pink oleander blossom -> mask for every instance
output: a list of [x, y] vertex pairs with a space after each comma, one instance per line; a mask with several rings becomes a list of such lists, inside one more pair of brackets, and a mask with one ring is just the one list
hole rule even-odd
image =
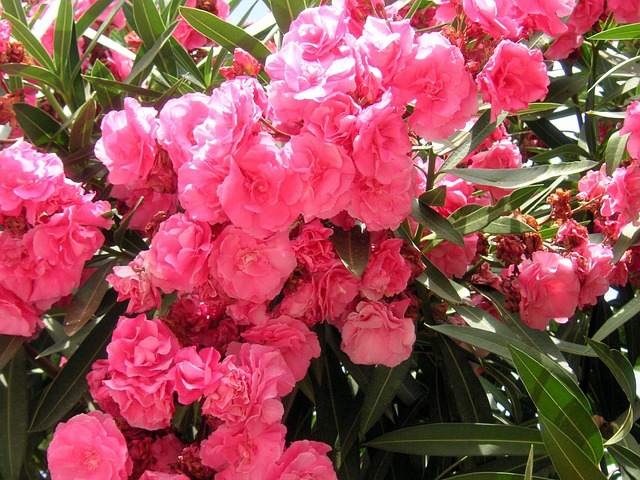
[[221, 356], [215, 348], [204, 348], [198, 352], [195, 346], [190, 346], [179, 351], [174, 358], [174, 366], [169, 375], [174, 384], [174, 388], [178, 396], [178, 401], [184, 405], [188, 405], [200, 399], [205, 391], [211, 387], [215, 382], [219, 381], [223, 374], [218, 367]]
[[464, 11], [467, 18], [479, 24], [483, 30], [494, 38], [506, 37], [507, 38], [515, 39], [519, 32], [518, 15], [511, 0], [463, 0]]
[[336, 253], [330, 238], [333, 233], [333, 230], [322, 225], [321, 221], [315, 220], [302, 226], [298, 235], [292, 240], [291, 245], [295, 253], [296, 258], [299, 264], [303, 265], [310, 273], [326, 270], [332, 266], [336, 258]]
[[576, 4], [576, 0], [514, 0], [514, 5], [527, 16], [528, 20], [533, 23], [534, 28], [554, 37], [568, 30], [562, 18], [569, 16], [572, 12]]
[[400, 293], [406, 288], [408, 281], [411, 276], [411, 269], [409, 263], [404, 259], [400, 253], [404, 240], [397, 238], [385, 240], [377, 246], [370, 255], [369, 261], [362, 277], [361, 293], [365, 297], [371, 300], [379, 300], [385, 296], [391, 297]]
[[147, 251], [141, 251], [132, 262], [125, 266], [113, 266], [113, 273], [107, 276], [106, 279], [114, 288], [118, 293], [118, 302], [129, 300], [126, 312], [128, 314], [142, 313], [155, 308], [156, 309], [160, 308], [162, 299], [160, 289], [154, 284], [152, 275], [147, 271], [145, 267]]
[[635, 159], [640, 159], [640, 102], [634, 101], [629, 106], [626, 111], [626, 117], [624, 121], [623, 127], [620, 132], [620, 135], [630, 134], [627, 143], [627, 150], [630, 156]]
[[302, 479], [306, 478], [316, 480], [338, 480], [333, 465], [327, 454], [331, 451], [331, 447], [323, 443], [305, 440], [301, 440], [292, 443], [285, 451], [281, 458], [275, 463], [269, 466], [264, 480], [287, 480]]
[[38, 314], [32, 306], [16, 296], [14, 293], [0, 286], [0, 335], [11, 335], [29, 337], [35, 333], [37, 328], [43, 326], [43, 324]]
[[621, 24], [631, 24], [640, 22], [640, 4], [632, 1], [622, 0], [608, 0], [607, 5], [608, 11], [613, 12], [615, 22]]

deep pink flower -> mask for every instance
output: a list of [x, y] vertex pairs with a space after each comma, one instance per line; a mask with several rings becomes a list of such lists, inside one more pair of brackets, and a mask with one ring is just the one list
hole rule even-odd
[[172, 433], [159, 437], [151, 444], [149, 449], [151, 454], [153, 455], [153, 467], [155, 471], [162, 472], [171, 472], [173, 470], [171, 465], [178, 462], [178, 456], [184, 448], [184, 444]]
[[355, 299], [358, 294], [360, 282], [352, 273], [348, 271], [340, 260], [335, 260], [333, 266], [317, 277], [317, 283], [316, 292], [320, 309], [321, 321], [326, 320], [335, 325], [339, 324], [341, 315], [344, 313], [348, 305]]
[[323, 443], [304, 440], [294, 442], [287, 448], [281, 458], [275, 463], [269, 466], [264, 480], [290, 480], [307, 478], [317, 480], [337, 480], [336, 474], [333, 468], [333, 465], [327, 454], [332, 448]]
[[542, 54], [539, 50], [531, 50], [524, 45], [505, 40], [500, 43], [477, 79], [484, 100], [491, 103], [493, 111], [497, 113], [502, 110], [512, 113], [529, 108], [529, 103], [544, 99], [548, 91], [548, 86], [550, 82]]
[[531, 327], [540, 330], [544, 330], [552, 318], [563, 324], [574, 314], [577, 307], [580, 288], [580, 283], [570, 260], [552, 252], [537, 251], [532, 254], [532, 260], [525, 259], [520, 266], [518, 281], [521, 298], [519, 307], [522, 321]]
[[463, 0], [464, 11], [466, 16], [471, 20], [479, 24], [481, 28], [494, 38], [504, 37], [513, 39], [517, 37], [519, 30], [518, 18], [519, 14], [515, 10], [512, 0]]
[[201, 443], [201, 455], [203, 464], [213, 468], [217, 471], [216, 480], [263, 480], [266, 470], [274, 461], [281, 456], [284, 449], [284, 438], [286, 429], [280, 422], [269, 425], [257, 425], [251, 430], [247, 430], [242, 427], [232, 427], [225, 425], [220, 427]]
[[622, 0], [608, 0], [607, 3], [608, 11], [613, 12], [615, 22], [621, 24], [631, 24], [640, 22], [640, 4], [632, 1]]
[[174, 388], [178, 395], [178, 401], [184, 405], [188, 405], [200, 399], [204, 392], [223, 376], [218, 367], [221, 356], [215, 348], [204, 348], [198, 352], [195, 346], [190, 346], [179, 351], [174, 358], [174, 366], [169, 375], [174, 383]]
[[342, 42], [347, 30], [347, 19], [344, 13], [340, 9], [330, 6], [322, 6], [303, 10], [291, 24], [288, 31], [285, 35], [282, 43], [283, 47], [290, 43], [294, 43], [302, 48], [304, 60], [312, 60], [320, 58], [336, 49]]
[[295, 256], [286, 233], [278, 234], [264, 240], [259, 240], [232, 226], [227, 226], [214, 241], [210, 258], [211, 275], [218, 281], [226, 294], [233, 298], [258, 303], [274, 298], [281, 290], [286, 280], [296, 266]]
[[630, 134], [627, 144], [627, 150], [631, 157], [635, 159], [640, 159], [640, 102], [636, 101], [633, 101], [626, 110], [626, 117], [624, 121], [623, 127], [620, 132], [620, 135]]
[[151, 107], [143, 107], [133, 98], [126, 98], [124, 104], [124, 110], [110, 112], [101, 120], [102, 136], [95, 145], [95, 155], [109, 170], [109, 182], [115, 185], [124, 185], [131, 189], [143, 187], [147, 177], [153, 166], [158, 149], [156, 138], [157, 123], [156, 119], [157, 111]]
[[213, 224], [226, 222], [228, 218], [222, 207], [219, 195], [220, 186], [229, 173], [230, 156], [219, 159], [207, 159], [200, 156], [191, 161], [183, 164], [178, 172], [178, 187], [180, 203], [194, 220], [203, 221]]
[[411, 299], [407, 299], [397, 302], [387, 303], [383, 302], [363, 301], [357, 305], [355, 311], [348, 315], [342, 328], [342, 341], [341, 348], [354, 363], [371, 365], [380, 364], [393, 368], [410, 357], [416, 337], [413, 320], [404, 316]]
[[464, 237], [464, 247], [453, 244], [445, 240], [431, 250], [428, 251], [425, 255], [434, 265], [450, 278], [461, 278], [466, 272], [469, 267], [476, 257], [478, 237], [475, 233]]
[[326, 98], [320, 103], [310, 103], [307, 108], [303, 113], [304, 125], [302, 132], [308, 131], [319, 139], [325, 140], [326, 142], [342, 146], [347, 149], [351, 149], [351, 143], [356, 131], [356, 121], [361, 111], [361, 107], [355, 103], [351, 96], [341, 92], [338, 92]]
[[318, 271], [323, 271], [329, 268], [333, 265], [336, 258], [336, 254], [330, 238], [333, 233], [332, 229], [325, 227], [317, 219], [302, 226], [298, 235], [292, 240], [291, 245], [295, 253], [298, 262], [306, 267], [310, 273], [314, 273]]
[[110, 415], [96, 411], [86, 414], [77, 415], [66, 422], [61, 423], [57, 426], [47, 452], [48, 465], [52, 480], [126, 480], [132, 469], [132, 463], [128, 454], [126, 441]]
[[532, 22], [535, 28], [551, 36], [556, 36], [567, 31], [567, 28], [562, 19], [571, 14], [576, 4], [576, 0], [514, 0], [514, 5], [527, 16], [529, 21]]
[[383, 296], [391, 297], [402, 292], [406, 287], [411, 274], [411, 269], [407, 261], [401, 256], [400, 252], [404, 240], [397, 238], [385, 240], [376, 247], [371, 254], [366, 268], [362, 278], [361, 292], [363, 296], [371, 300], [380, 300]]
[[145, 268], [153, 277], [153, 282], [157, 285], [166, 293], [170, 293], [176, 290], [187, 292], [192, 290], [205, 282], [208, 275], [207, 263], [209, 254], [211, 250], [211, 230], [208, 224], [192, 220], [185, 214], [177, 213], [163, 222], [153, 239], [145, 259]]
[[369, 66], [376, 68], [381, 72], [384, 84], [388, 84], [395, 74], [403, 71], [408, 62], [415, 58], [414, 45], [414, 32], [409, 20], [395, 21], [369, 16], [366, 20], [362, 33], [357, 42], [357, 47], [364, 55]]
[[129, 223], [129, 228], [135, 230], [144, 231], [147, 226], [158, 212], [165, 212], [169, 214], [174, 214], [177, 210], [177, 195], [174, 193], [164, 193], [155, 191], [148, 187], [144, 188], [131, 190], [122, 185], [114, 185], [111, 191], [111, 197], [119, 200], [125, 205], [124, 212], [128, 212], [136, 206], [141, 197], [143, 198], [138, 207], [133, 214]]
[[309, 327], [310, 327], [323, 320], [320, 313], [319, 299], [316, 290], [316, 283], [313, 279], [297, 287], [295, 291], [286, 291], [283, 300], [278, 306], [278, 313], [300, 319]]
[[154, 471], [146, 470], [143, 474], [138, 480], [189, 480], [189, 477], [183, 474], [166, 473]]
[[107, 276], [106, 279], [114, 288], [118, 293], [118, 302], [129, 299], [126, 314], [142, 313], [155, 308], [160, 308], [162, 299], [160, 291], [153, 281], [153, 277], [145, 268], [145, 258], [149, 251], [141, 251], [132, 262], [125, 266], [117, 266], [113, 267], [113, 273]]
[[[493, 144], [488, 150], [477, 153], [471, 157], [469, 168], [495, 169], [513, 169], [522, 167], [522, 157], [518, 146], [510, 140], [502, 140]], [[483, 186], [481, 189], [492, 193], [495, 200], [499, 199], [508, 194], [511, 190]]]
[[310, 331], [303, 321], [282, 315], [263, 324], [254, 326], [242, 333], [242, 338], [250, 343], [263, 345], [276, 348], [281, 354], [293, 374], [295, 383], [303, 379], [309, 367], [311, 359], [319, 357], [320, 353], [320, 348], [316, 334]]
[[640, 221], [640, 165], [636, 164], [632, 164], [631, 166], [618, 168], [613, 172], [611, 180], [607, 185], [606, 192], [602, 208], [602, 214], [609, 217], [615, 213], [620, 213], [618, 220], [621, 224], [632, 222], [636, 226]]
[[110, 378], [110, 365], [108, 359], [98, 359], [93, 363], [91, 371], [85, 376], [89, 387], [89, 392], [94, 401], [100, 406], [100, 408], [114, 417], [120, 417], [120, 409], [111, 396], [111, 390], [103, 383]]
[[610, 246], [596, 244], [589, 244], [581, 255], [586, 259], [588, 271], [584, 272], [584, 276], [581, 280], [581, 285], [578, 300], [578, 308], [583, 309], [585, 306], [596, 305], [598, 297], [602, 296], [608, 291], [613, 268], [613, 252]]
[[[190, 51], [204, 47], [213, 44], [210, 40], [195, 30], [180, 16], [181, 21], [173, 32], [173, 37], [188, 51]], [[213, 13], [221, 19], [225, 19], [229, 16], [230, 10], [229, 5], [223, 0], [216, 0], [213, 3], [215, 11]], [[193, 8], [197, 6], [197, 0], [186, 0], [185, 6]]]
[[565, 59], [581, 46], [583, 42], [583, 37], [577, 34], [572, 29], [566, 32], [557, 36], [553, 44], [545, 51], [544, 56], [547, 59], [556, 61]]
[[12, 292], [0, 286], [0, 335], [12, 335], [28, 337], [34, 334], [38, 326], [44, 326], [38, 314], [33, 307], [19, 298]]
[[[604, 0], [578, 0], [576, 6], [567, 23], [568, 28], [574, 30], [577, 34], [581, 35], [589, 31], [593, 25], [597, 22], [600, 17], [604, 12]], [[609, 5], [611, 5], [611, 1], [608, 1]]]

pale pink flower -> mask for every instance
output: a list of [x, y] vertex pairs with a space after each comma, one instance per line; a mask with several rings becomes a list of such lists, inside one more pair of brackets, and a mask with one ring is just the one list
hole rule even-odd
[[106, 279], [114, 288], [118, 293], [118, 301], [121, 302], [129, 299], [126, 314], [141, 313], [153, 309], [160, 308], [162, 299], [160, 291], [154, 283], [151, 275], [145, 268], [145, 258], [149, 251], [141, 251], [132, 262], [125, 266], [117, 266], [113, 267], [113, 273], [107, 276]]
[[[210, 40], [195, 30], [180, 16], [181, 21], [173, 32], [173, 37], [188, 51], [195, 50], [213, 44]], [[210, 7], [214, 7], [212, 12], [221, 19], [225, 19], [229, 16], [230, 10], [229, 5], [223, 0], [216, 0], [213, 2], [208, 2]], [[197, 0], [187, 0], [184, 6], [195, 8], [197, 5]]]
[[640, 164], [633, 164], [628, 167], [622, 167], [615, 170], [612, 175], [611, 181], [608, 183], [602, 209], [602, 214], [606, 216], [610, 216], [616, 213], [620, 213], [618, 220], [621, 224], [632, 222], [636, 226], [640, 221]]
[[388, 85], [388, 81], [393, 78], [396, 73], [402, 72], [406, 65], [415, 57], [414, 46], [414, 32], [409, 20], [391, 21], [373, 16], [369, 16], [366, 20], [362, 33], [357, 42], [357, 48], [363, 52], [369, 66], [376, 68], [381, 72], [384, 79], [383, 83]]
[[213, 224], [226, 222], [228, 218], [221, 205], [219, 194], [220, 187], [229, 173], [230, 156], [222, 159], [208, 159], [199, 157], [190, 162], [184, 163], [178, 171], [178, 183], [179, 199], [182, 206], [194, 220], [203, 221]]
[[47, 452], [48, 465], [52, 480], [126, 480], [132, 469], [132, 463], [129, 456], [125, 439], [110, 415], [96, 411], [86, 414], [77, 415], [66, 422], [61, 423], [57, 426]]
[[303, 10], [291, 24], [288, 31], [285, 35], [282, 43], [283, 47], [290, 43], [294, 43], [301, 47], [305, 60], [312, 60], [320, 58], [336, 49], [342, 42], [347, 30], [347, 19], [343, 11], [333, 6], [322, 6]]
[[281, 458], [275, 463], [269, 466], [264, 480], [290, 480], [307, 478], [317, 480], [338, 480], [333, 465], [327, 454], [332, 448], [323, 443], [305, 440], [301, 440], [292, 443], [285, 451]]
[[296, 265], [295, 256], [286, 233], [277, 234], [265, 240], [256, 239], [234, 226], [227, 226], [214, 241], [210, 258], [211, 275], [217, 280], [227, 295], [233, 298], [258, 303], [274, 298], [280, 291], [289, 275], [293, 272]]
[[354, 363], [372, 365], [381, 364], [391, 368], [395, 367], [410, 357], [416, 337], [413, 320], [404, 316], [411, 299], [406, 299], [401, 301], [389, 303], [370, 301], [362, 301], [357, 305], [355, 310], [347, 316], [342, 329], [342, 341], [341, 348]]
[[550, 82], [542, 54], [539, 50], [531, 50], [524, 45], [505, 40], [500, 43], [480, 74], [477, 79], [484, 100], [491, 103], [492, 109], [496, 114], [502, 110], [512, 113], [529, 108], [529, 103], [544, 99], [548, 91], [548, 87]]

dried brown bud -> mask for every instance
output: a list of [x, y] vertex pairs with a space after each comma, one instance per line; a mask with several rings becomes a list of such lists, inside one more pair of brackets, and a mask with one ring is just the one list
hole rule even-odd
[[559, 188], [552, 194], [551, 194], [547, 200], [547, 204], [551, 205], [552, 211], [549, 217], [556, 220], [565, 220], [572, 217], [572, 210], [570, 206], [572, 194], [571, 190], [564, 190]]
[[519, 265], [522, 261], [522, 256], [526, 250], [526, 246], [520, 237], [515, 235], [504, 235], [498, 237], [498, 241], [496, 251], [497, 258], [504, 262], [505, 266], [514, 265]]

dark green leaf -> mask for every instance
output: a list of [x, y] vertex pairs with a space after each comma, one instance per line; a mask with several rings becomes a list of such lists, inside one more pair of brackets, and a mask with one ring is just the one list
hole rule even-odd
[[508, 344], [518, 344], [519, 340], [512, 335], [506, 335], [478, 328], [474, 328], [469, 326], [447, 325], [428, 326], [434, 330], [449, 337], [506, 358], [510, 360], [510, 353], [508, 348]]
[[598, 163], [590, 161], [581, 161], [579, 162], [574, 162], [544, 165], [518, 169], [455, 169], [449, 170], [446, 172], [475, 184], [503, 188], [517, 188], [536, 183], [540, 183], [551, 178], [579, 173], [594, 168]]
[[613, 250], [614, 254], [613, 263], [617, 263], [622, 257], [627, 250], [640, 240], [640, 226], [634, 226], [633, 223], [628, 223], [622, 230], [614, 246]]
[[640, 296], [636, 295], [615, 314], [606, 321], [606, 322], [591, 338], [596, 341], [601, 341], [608, 337], [612, 333], [622, 326], [628, 321], [634, 318], [640, 311]]
[[20, 348], [27, 339], [27, 337], [19, 336], [0, 335], [0, 370], [4, 369], [5, 365], [7, 365], [14, 355]]
[[190, 76], [190, 80], [194, 82], [203, 89], [207, 86], [205, 78], [192, 58], [180, 43], [172, 37], [169, 40], [175, 59], [179, 66], [183, 68]]
[[79, 109], [72, 127], [69, 142], [69, 149], [71, 152], [75, 152], [92, 145], [92, 135], [95, 124], [96, 110], [96, 102], [91, 98]]
[[64, 317], [64, 330], [67, 335], [72, 336], [78, 332], [91, 318], [97, 310], [109, 287], [109, 283], [105, 279], [112, 271], [116, 260], [114, 258], [96, 270], [84, 283], [73, 297]]
[[624, 468], [633, 478], [638, 479], [640, 478], [640, 455], [629, 449], [621, 445], [609, 445], [607, 448], [618, 464]]
[[527, 456], [532, 444], [536, 453], [546, 453], [539, 430], [515, 426], [486, 424], [450, 423], [436, 423], [405, 428], [387, 433], [365, 444], [365, 446], [392, 452], [419, 455], [442, 456], [477, 456], [514, 455]]
[[32, 56], [46, 69], [52, 72], [56, 70], [55, 64], [42, 44], [31, 32], [28, 26], [24, 23], [5, 11], [2, 16], [11, 22], [12, 25], [11, 36], [23, 44], [27, 52]]
[[16, 18], [25, 25], [27, 25], [27, 21], [23, 6], [20, 0], [2, 0], [1, 5], [5, 15], [10, 15]]
[[[114, 3], [113, 0], [96, 0], [81, 16], [76, 23], [77, 34], [82, 35], [98, 18], [101, 15]], [[119, 6], [115, 6], [114, 9], [119, 9]]]
[[445, 186], [439, 186], [424, 193], [419, 197], [419, 201], [424, 204], [428, 206], [435, 207], [439, 207], [444, 205], [446, 198], [447, 190]]
[[625, 153], [628, 139], [630, 134], [620, 136], [619, 132], [614, 132], [608, 140], [605, 152], [606, 168], [607, 174], [611, 175], [615, 169], [619, 167]]
[[380, 364], [376, 367], [366, 391], [360, 417], [360, 435], [363, 436], [369, 431], [382, 415], [390, 402], [393, 400], [401, 383], [408, 374], [411, 363], [410, 358], [394, 368], [390, 368]]
[[557, 77], [552, 79], [549, 88], [549, 92], [545, 98], [546, 102], [564, 103], [583, 89], [587, 84], [589, 75], [579, 74], [578, 75]]
[[39, 146], [47, 145], [52, 142], [58, 145], [63, 146], [67, 145], [69, 140], [68, 134], [56, 120], [47, 113], [40, 109], [25, 103], [20, 103], [13, 106], [17, 121], [24, 132], [34, 145]]
[[287, 32], [292, 21], [296, 19], [299, 13], [305, 9], [306, 5], [304, 0], [268, 0], [269, 7], [275, 18], [278, 25], [283, 33]]
[[415, 280], [420, 283], [435, 294], [444, 300], [452, 304], [458, 304], [462, 303], [462, 297], [468, 297], [469, 293], [467, 289], [458, 284], [447, 277], [425, 257], [423, 255], [422, 260], [425, 266], [424, 273]]
[[124, 83], [128, 83], [133, 82], [136, 77], [144, 77], [144, 72], [154, 61], [158, 55], [163, 49], [168, 40], [170, 39], [173, 32], [179, 23], [179, 21], [176, 21], [168, 27], [155, 41], [147, 50], [142, 57], [136, 59], [130, 73]]
[[525, 471], [524, 480], [533, 480], [534, 457], [534, 450], [532, 445], [529, 455]]
[[539, 414], [542, 415], [572, 438], [588, 457], [595, 463], [599, 462], [603, 453], [603, 445], [600, 433], [592, 418], [587, 398], [568, 375], [551, 360], [537, 352], [531, 351], [527, 353], [511, 345], [511, 355], [521, 379], [538, 410]]
[[416, 200], [413, 201], [413, 209], [411, 215], [417, 222], [440, 237], [456, 245], [461, 246], [465, 245], [463, 237], [455, 228], [448, 219], [444, 217], [432, 208], [422, 204]]
[[347, 232], [338, 227], [334, 227], [334, 232], [331, 238], [335, 249], [346, 268], [356, 277], [360, 278], [364, 272], [368, 263], [370, 250], [370, 236], [369, 232], [363, 229], [358, 225], [356, 225]]
[[525, 223], [518, 220], [512, 217], [500, 217], [495, 220], [485, 227], [483, 227], [481, 231], [487, 234], [500, 235], [529, 233], [535, 231], [534, 229]]
[[30, 65], [14, 63], [9, 63], [0, 66], [0, 70], [11, 75], [15, 75], [20, 77], [37, 81], [49, 86], [60, 93], [63, 89], [63, 85], [59, 78], [53, 73], [41, 67]]
[[515, 115], [521, 116], [534, 114], [543, 112], [552, 111], [564, 106], [563, 104], [550, 102], [539, 102], [531, 103], [527, 109], [525, 110], [518, 111]]
[[445, 173], [448, 169], [453, 169], [486, 140], [506, 118], [507, 114], [503, 113], [497, 117], [496, 121], [491, 122], [491, 110], [486, 110], [479, 118], [469, 132], [468, 138], [460, 147], [456, 148], [442, 164], [438, 172], [438, 176]]
[[[158, 10], [153, 0], [132, 0], [133, 11], [136, 27], [136, 32], [142, 41], [146, 51], [151, 51], [165, 35], [167, 30]], [[163, 72], [172, 73], [175, 75], [175, 64], [170, 46], [163, 46], [170, 34], [161, 43], [158, 48], [161, 52], [158, 59]], [[155, 59], [156, 51], [151, 57]], [[136, 78], [129, 74], [129, 78]]]
[[93, 329], [52, 382], [39, 402], [32, 420], [30, 431], [40, 431], [52, 428], [76, 405], [88, 387], [85, 376], [90, 370], [96, 359], [103, 358], [113, 330], [117, 323], [118, 319], [126, 309], [126, 302], [115, 303], [112, 308]]
[[542, 415], [540, 415], [540, 420], [542, 424], [542, 436], [555, 468], [561, 480], [605, 480], [606, 478], [600, 470], [582, 450], [563, 431]]
[[556, 148], [568, 144], [576, 144], [576, 141], [568, 137], [562, 132], [546, 118], [541, 118], [533, 121], [529, 120], [526, 121], [527, 126], [531, 129], [533, 133], [541, 139], [545, 144], [551, 148]]
[[634, 24], [624, 25], [608, 29], [589, 37], [589, 40], [593, 41], [600, 40], [632, 40], [640, 37], [640, 24]]
[[462, 422], [473, 423], [493, 423], [493, 417], [488, 399], [485, 392], [468, 360], [459, 347], [446, 337], [439, 336], [437, 345], [441, 355], [446, 373], [446, 381], [453, 393], [454, 400], [458, 413]]
[[[511, 473], [495, 472], [480, 472], [476, 473], [471, 473], [453, 476], [448, 478], [447, 480], [527, 480], [526, 476], [522, 474]], [[532, 480], [550, 480], [544, 477], [534, 476], [528, 478]]]
[[563, 160], [575, 159], [574, 160], [584, 157], [588, 159], [591, 157], [589, 153], [576, 144], [568, 144], [539, 153], [530, 158], [531, 162], [535, 165], [546, 162], [557, 157]]
[[59, 3], [57, 18], [54, 24], [54, 57], [58, 73], [62, 76], [68, 60], [67, 56], [71, 45], [72, 31], [74, 22], [72, 0], [60, 0]]
[[28, 410], [29, 401], [27, 391], [25, 360], [24, 354], [20, 350], [2, 372], [6, 383], [0, 381], [0, 441], [0, 470], [4, 480], [19, 480], [22, 467], [24, 461], [27, 442]]
[[124, 91], [133, 94], [147, 97], [158, 98], [162, 97], [162, 93], [152, 90], [118, 81], [92, 76], [88, 76], [84, 75], [83, 78], [84, 78], [95, 86], [102, 86], [114, 91]]
[[208, 12], [193, 8], [181, 7], [180, 12], [183, 17], [195, 30], [217, 43], [222, 47], [232, 53], [236, 47], [242, 48], [259, 60], [263, 60], [272, 53], [261, 41], [245, 32], [243, 29], [231, 24]]
[[[98, 100], [104, 112], [115, 110], [121, 108], [121, 98], [120, 91], [118, 88], [111, 85], [106, 85], [101, 84], [96, 81], [93, 85]], [[92, 78], [107, 80], [111, 82], [115, 82], [115, 78], [108, 68], [97, 59], [91, 71]]]

